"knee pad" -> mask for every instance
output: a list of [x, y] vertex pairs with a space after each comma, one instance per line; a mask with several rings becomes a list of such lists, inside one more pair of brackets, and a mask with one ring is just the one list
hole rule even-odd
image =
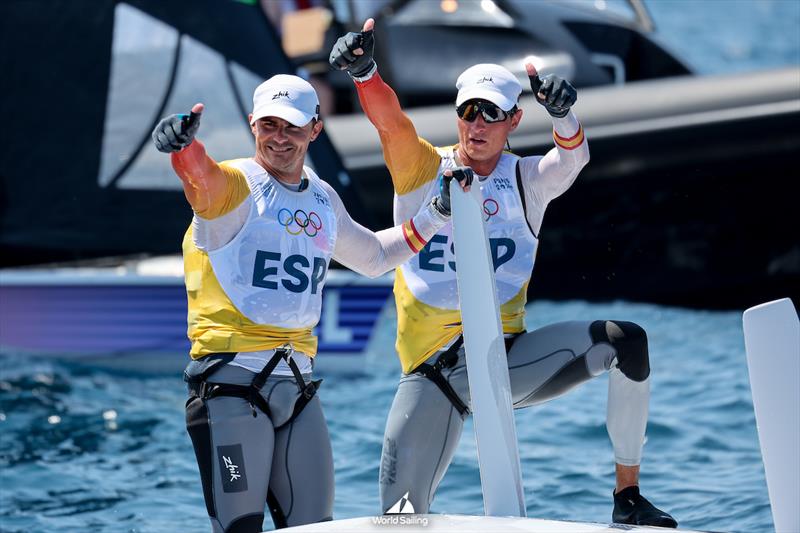
[[594, 321], [590, 327], [590, 333], [594, 343], [603, 342], [611, 344], [617, 352], [617, 366], [624, 375], [633, 381], [642, 382], [648, 378], [650, 372], [647, 339], [646, 333], [643, 328], [632, 322], [616, 321]]

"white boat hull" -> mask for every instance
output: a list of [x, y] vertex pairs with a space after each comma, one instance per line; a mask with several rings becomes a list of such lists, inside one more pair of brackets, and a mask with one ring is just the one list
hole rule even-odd
[[549, 520], [531, 518], [478, 516], [435, 514], [399, 514], [370, 517], [363, 517], [325, 522], [289, 528], [282, 530], [289, 532], [374, 532], [401, 531], [405, 533], [417, 532], [421, 533], [446, 532], [471, 533], [521, 532], [534, 533], [588, 533], [616, 531], [639, 532], [662, 532], [675, 530], [656, 527]]

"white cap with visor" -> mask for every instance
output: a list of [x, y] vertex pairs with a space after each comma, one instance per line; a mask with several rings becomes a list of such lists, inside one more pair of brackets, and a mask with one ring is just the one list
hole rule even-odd
[[458, 91], [456, 106], [473, 99], [479, 99], [486, 100], [496, 105], [503, 111], [509, 111], [517, 105], [522, 88], [518, 80], [508, 69], [496, 64], [477, 64], [464, 71], [457, 80], [456, 85]]
[[281, 74], [272, 77], [259, 85], [254, 92], [251, 125], [260, 118], [272, 116], [283, 119], [298, 127], [302, 127], [308, 124], [311, 120], [319, 117], [319, 101], [316, 92], [310, 83], [297, 76]]

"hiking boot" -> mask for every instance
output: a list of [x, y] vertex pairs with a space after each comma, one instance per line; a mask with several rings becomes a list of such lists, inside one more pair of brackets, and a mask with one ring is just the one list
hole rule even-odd
[[614, 504], [612, 519], [614, 523], [624, 524], [657, 526], [671, 528], [676, 528], [677, 524], [676, 520], [666, 512], [660, 510], [654, 506], [645, 498], [640, 493], [638, 486], [631, 486], [624, 489], [619, 493], [613, 494]]

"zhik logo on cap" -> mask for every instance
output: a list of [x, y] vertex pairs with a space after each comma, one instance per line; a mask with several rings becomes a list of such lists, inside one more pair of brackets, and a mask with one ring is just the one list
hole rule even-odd
[[498, 106], [505, 111], [509, 111], [517, 104], [522, 88], [516, 76], [503, 66], [495, 64], [477, 64], [464, 71], [459, 77], [456, 84], [458, 91], [456, 106], [473, 99], [479, 99], [488, 101]]
[[275, 117], [285, 120], [298, 127], [302, 127], [319, 116], [319, 100], [315, 90], [308, 82], [297, 76], [280, 74], [272, 77], [257, 87], [253, 97], [253, 109], [251, 123], [265, 117]]

